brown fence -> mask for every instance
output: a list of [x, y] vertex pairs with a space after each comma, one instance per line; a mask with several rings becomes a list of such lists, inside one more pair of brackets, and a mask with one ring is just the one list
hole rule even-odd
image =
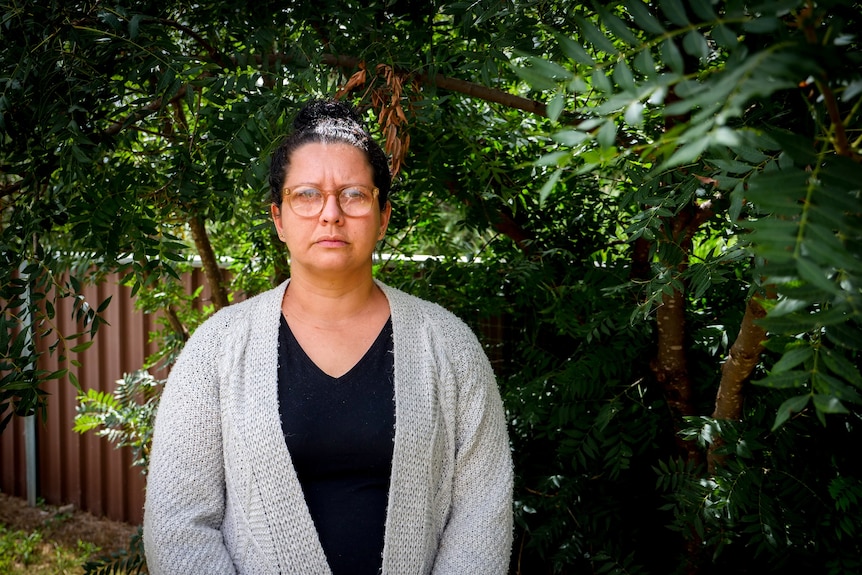
[[[37, 497], [50, 504], [73, 504], [96, 515], [136, 524], [142, 521], [145, 482], [139, 468], [133, 468], [130, 449], [117, 449], [107, 440], [91, 432], [81, 435], [72, 431], [77, 403], [77, 389], [66, 379], [49, 382], [44, 388], [49, 394], [46, 420], [36, 420]], [[158, 328], [154, 317], [136, 310], [129, 289], [119, 285], [117, 277], [109, 277], [104, 283], [86, 288], [85, 296], [89, 302], [100, 302], [109, 296], [114, 296], [104, 315], [109, 324], [101, 327], [93, 345], [76, 356], [82, 366], [77, 368], [58, 364], [56, 356], [43, 355], [38, 367], [51, 371], [67, 367], [75, 372], [83, 390], [113, 391], [117, 381], [126, 373], [140, 369], [146, 357], [157, 350], [148, 341], [150, 333]], [[18, 497], [27, 498], [24, 420], [14, 418], [0, 437], [0, 491]], [[75, 333], [78, 329], [72, 318], [72, 301], [60, 300], [56, 308], [57, 331], [67, 334]], [[196, 270], [185, 277], [186, 286], [190, 291], [205, 283], [202, 272]], [[49, 342], [38, 342], [40, 349], [46, 349]], [[163, 373], [153, 373], [157, 377], [165, 377]]]

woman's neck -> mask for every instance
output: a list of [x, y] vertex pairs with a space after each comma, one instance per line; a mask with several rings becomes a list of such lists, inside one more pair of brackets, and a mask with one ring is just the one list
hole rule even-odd
[[381, 303], [385, 303], [385, 297], [368, 274], [363, 280], [353, 281], [329, 281], [307, 278], [300, 274], [299, 276], [292, 276], [283, 300], [282, 309], [289, 322], [293, 320], [305, 323], [313, 323], [321, 327], [328, 326], [336, 327], [343, 324], [352, 322], [373, 312]]

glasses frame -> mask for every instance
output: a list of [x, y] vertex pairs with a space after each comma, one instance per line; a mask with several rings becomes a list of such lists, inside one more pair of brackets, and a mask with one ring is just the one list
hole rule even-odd
[[[377, 186], [370, 188], [372, 200], [366, 213], [355, 215], [348, 214], [342, 207], [340, 199], [340, 195], [345, 189], [356, 188], [369, 189], [367, 186], [351, 184], [341, 187], [334, 191], [326, 191], [309, 184], [301, 184], [291, 187], [284, 187], [282, 190], [282, 202], [287, 204], [292, 212], [298, 217], [305, 218], [310, 218], [319, 217], [326, 206], [327, 196], [331, 195], [335, 196], [336, 202], [340, 211], [347, 217], [363, 217], [372, 212], [374, 204], [379, 202], [379, 189]], [[299, 188], [312, 188], [319, 191], [323, 196], [324, 200], [318, 212], [314, 214], [305, 215], [297, 212], [292, 203], [293, 191]]]

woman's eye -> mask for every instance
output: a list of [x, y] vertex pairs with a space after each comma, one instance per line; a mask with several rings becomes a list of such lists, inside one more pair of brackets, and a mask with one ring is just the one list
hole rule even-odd
[[341, 196], [343, 199], [355, 201], [365, 199], [368, 195], [365, 191], [360, 188], [347, 188], [341, 191]]
[[294, 195], [297, 200], [304, 201], [314, 201], [321, 197], [322, 195], [320, 191], [313, 188], [307, 188], [295, 190]]

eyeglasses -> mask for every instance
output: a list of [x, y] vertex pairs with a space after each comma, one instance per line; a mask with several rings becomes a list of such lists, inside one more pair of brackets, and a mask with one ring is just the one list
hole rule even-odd
[[[293, 188], [283, 188], [282, 193], [283, 201], [287, 202], [292, 211], [297, 215], [303, 217], [314, 217], [319, 215], [324, 209], [327, 194], [319, 189], [308, 185], [300, 185]], [[340, 189], [333, 193], [340, 209], [345, 215], [353, 217], [360, 217], [368, 214], [377, 200], [379, 192], [378, 188], [370, 188], [359, 185], [351, 185]]]

